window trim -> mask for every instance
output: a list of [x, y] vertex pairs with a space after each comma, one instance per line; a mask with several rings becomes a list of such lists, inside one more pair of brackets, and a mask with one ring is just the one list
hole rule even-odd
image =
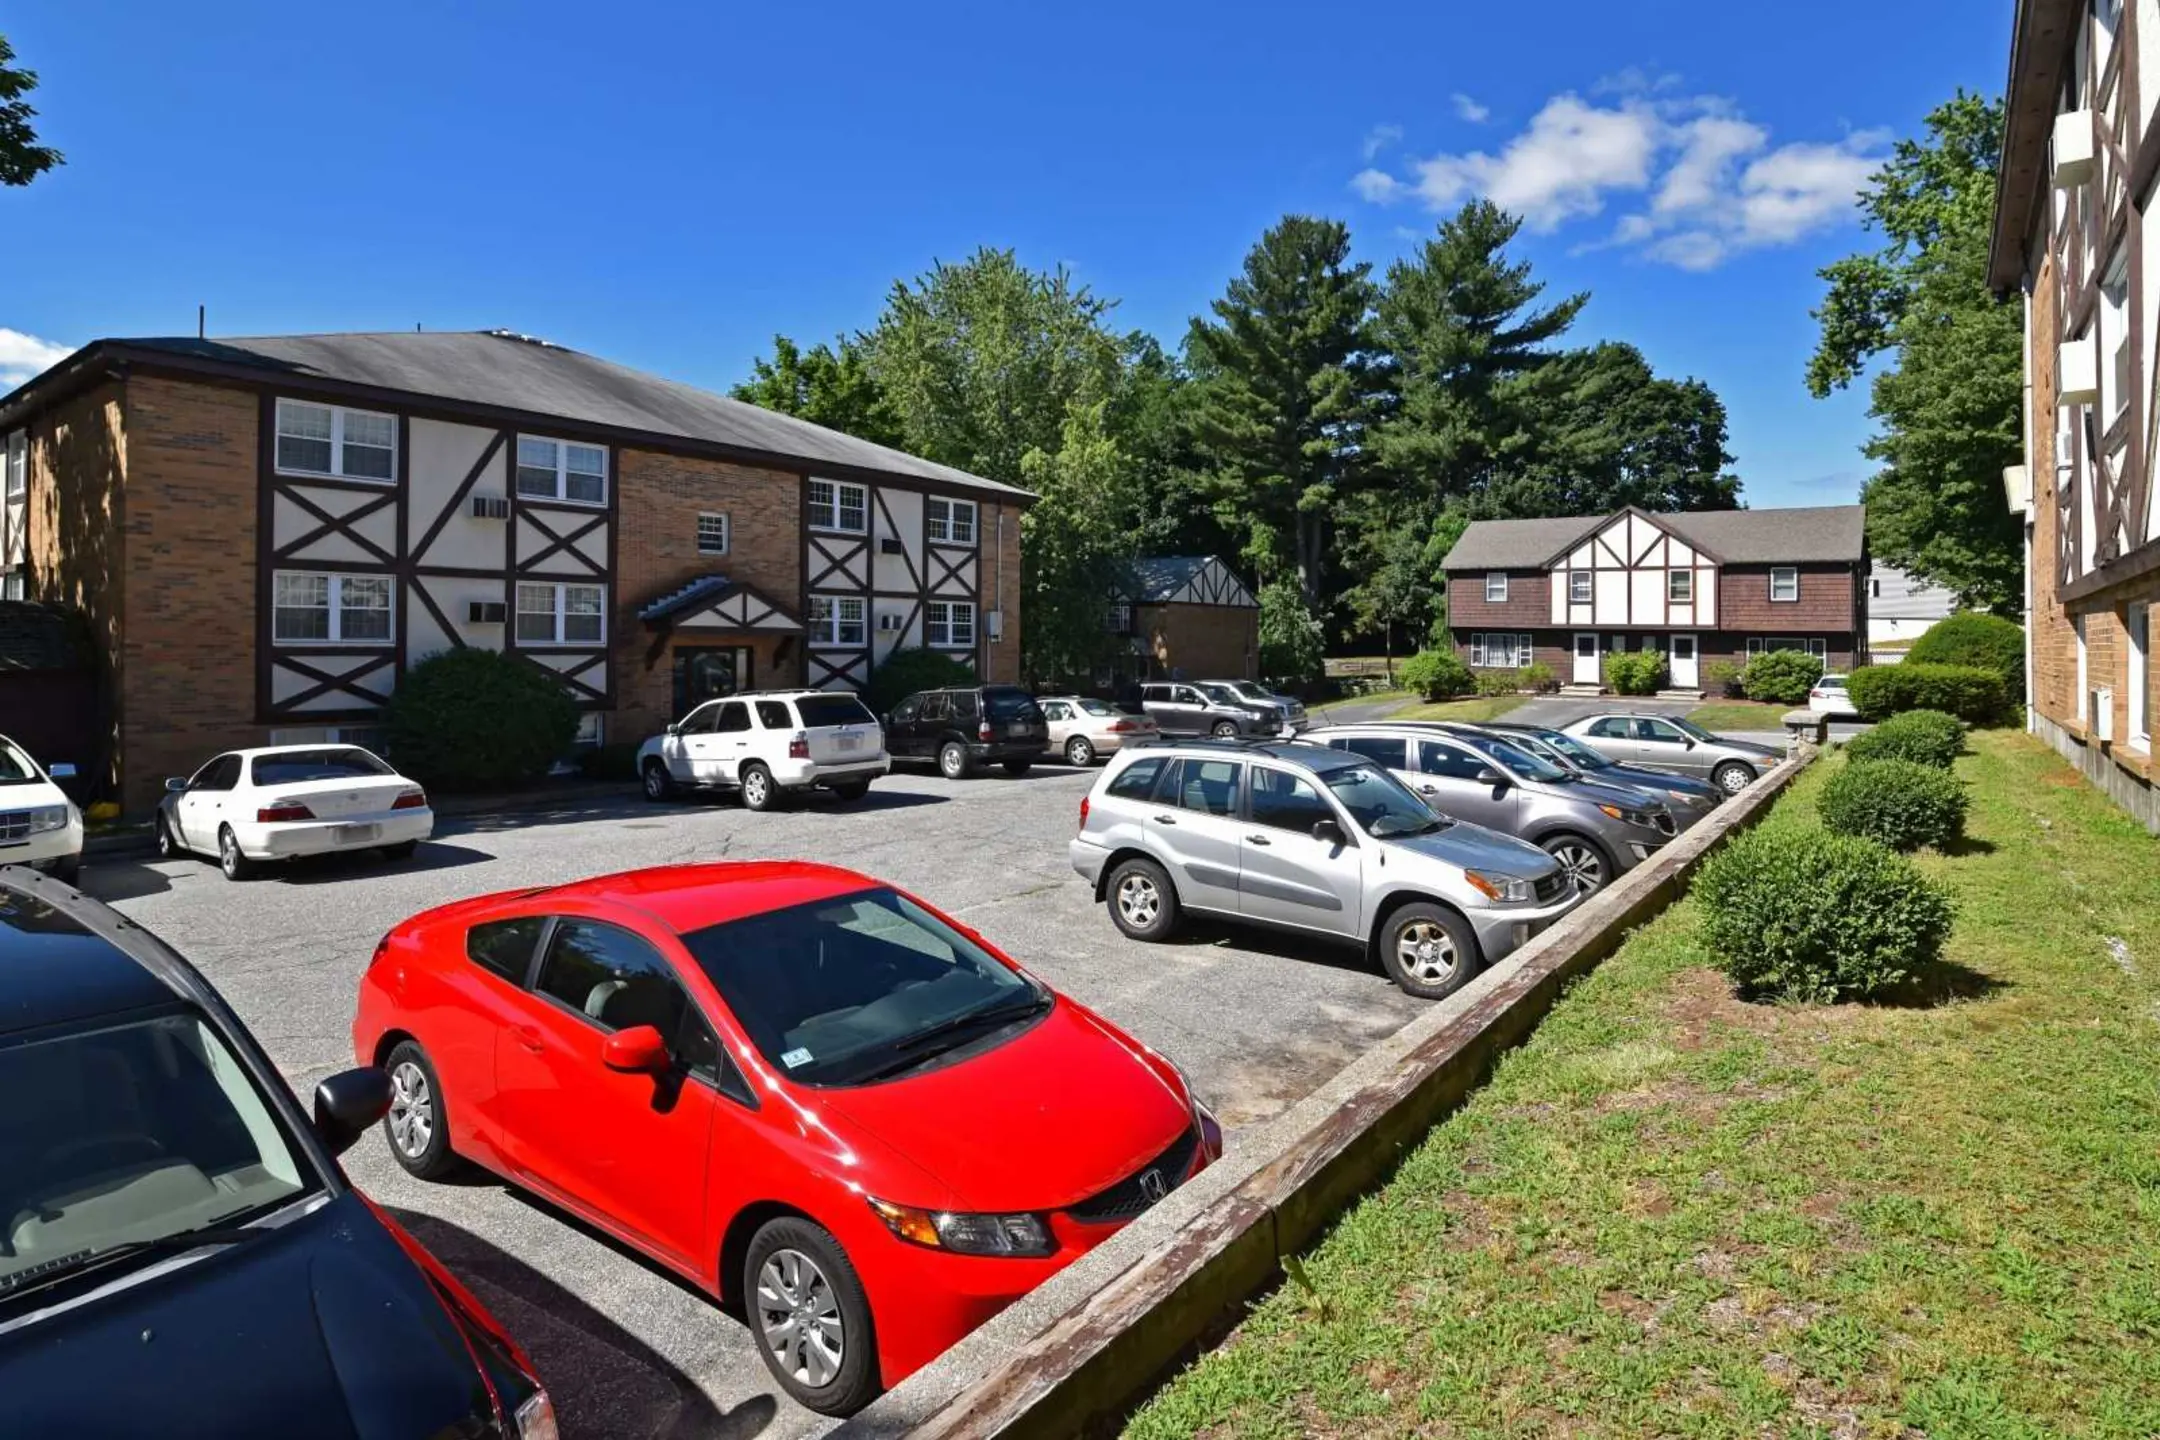
[[[979, 508], [976, 501], [940, 496], [927, 496], [925, 500], [925, 533], [932, 543], [960, 546], [974, 546], [980, 537]], [[967, 517], [967, 534], [963, 537], [953, 534], [956, 527], [953, 523], [964, 510]], [[946, 533], [940, 534], [939, 507], [944, 507], [945, 514], [942, 523]]]
[[[271, 449], [274, 473], [280, 476], [311, 479], [330, 479], [377, 486], [396, 487], [401, 481], [398, 462], [401, 417], [396, 413], [290, 397], [279, 396], [274, 399]], [[322, 471], [289, 468], [279, 457], [278, 439], [284, 438], [282, 419], [287, 406], [299, 406], [328, 411], [331, 416], [331, 433], [329, 437], [331, 469]], [[345, 418], [350, 413], [389, 421], [391, 426], [390, 476], [382, 477], [347, 473], [343, 467]], [[298, 439], [316, 440], [313, 436], [294, 436]]]
[[[929, 600], [924, 605], [924, 633], [926, 646], [936, 649], [971, 650], [975, 647], [977, 630], [975, 606], [971, 602], [955, 600]], [[962, 614], [967, 618], [966, 639], [954, 638], [953, 618]], [[942, 609], [945, 614], [944, 626], [945, 638], [937, 638], [937, 630], [940, 623], [936, 617]]]
[[[807, 478], [804, 493], [806, 527], [812, 531], [865, 536], [870, 529], [870, 494], [868, 485], [857, 482], [815, 476]], [[848, 526], [842, 521], [848, 507], [842, 503], [843, 492], [853, 490], [861, 495], [860, 509], [863, 519], [859, 526]], [[830, 522], [817, 519], [818, 504], [814, 493], [818, 486], [831, 487]]]
[[[1800, 599], [1800, 580], [1798, 566], [1772, 566], [1769, 571], [1768, 586], [1769, 603], [1798, 603]], [[1780, 575], [1790, 577], [1791, 593], [1782, 597], [1779, 593]]]
[[[539, 580], [520, 578], [515, 581], [512, 592], [509, 632], [512, 649], [605, 647], [608, 642], [607, 587], [603, 584], [572, 581]], [[600, 596], [600, 635], [594, 639], [566, 638], [567, 596], [572, 589], [597, 591]], [[551, 613], [554, 619], [553, 638], [545, 640], [529, 639], [519, 634], [519, 619], [525, 614]], [[527, 611], [520, 604], [523, 591], [529, 588], [547, 588], [553, 592], [553, 608], [551, 612]]]
[[[268, 616], [271, 646], [276, 649], [338, 647], [394, 648], [397, 643], [399, 586], [393, 573], [377, 571], [331, 571], [300, 568], [280, 568], [272, 571], [268, 600]], [[280, 638], [277, 633], [277, 587], [279, 579], [289, 577], [321, 577], [330, 581], [327, 604], [330, 634], [322, 638]], [[385, 612], [388, 618], [388, 633], [380, 638], [345, 638], [342, 633], [342, 591], [347, 580], [380, 580], [385, 585], [389, 603]]]
[[[730, 553], [732, 544], [732, 526], [730, 512], [699, 511], [695, 523], [696, 553], [703, 555], [726, 555]], [[720, 534], [717, 549], [706, 544], [706, 521], [718, 521]]]
[[[1594, 573], [1588, 569], [1571, 568], [1568, 572], [1569, 604], [1594, 604]], [[1582, 595], [1578, 598], [1575, 593], [1578, 578], [1581, 582]]]
[[[807, 644], [813, 648], [838, 649], [860, 649], [869, 646], [868, 616], [869, 608], [867, 598], [860, 594], [841, 592], [821, 592], [810, 595], [809, 612], [805, 618]], [[841, 628], [849, 622], [842, 618], [841, 606], [850, 603], [860, 608], [854, 623], [862, 628], [860, 637], [853, 640], [845, 639]], [[829, 614], [819, 615], [820, 603], [830, 604]]]
[[[1484, 579], [1484, 601], [1489, 604], [1507, 603], [1509, 596], [1509, 577], [1505, 571], [1486, 572]], [[1495, 581], [1498, 581], [1498, 594], [1495, 593]]]
[[[557, 436], [520, 432], [514, 436], [510, 460], [510, 491], [518, 503], [560, 504], [590, 509], [607, 509], [612, 492], [612, 458], [609, 446], [588, 441], [565, 439]], [[520, 488], [518, 471], [528, 467], [522, 459], [520, 448], [527, 441], [554, 445], [556, 454], [554, 470], [555, 489], [552, 495], [529, 494]], [[568, 448], [572, 446], [597, 451], [600, 457], [601, 496], [596, 500], [569, 496], [567, 489], [569, 471], [567, 463]]]
[[[1468, 665], [1475, 669], [1515, 670], [1524, 668], [1535, 661], [1532, 632], [1471, 632]], [[1493, 642], [1503, 639], [1511, 641], [1513, 653], [1518, 657], [1515, 663], [1503, 663], [1493, 658]]]
[[28, 488], [28, 430], [19, 429], [6, 436], [4, 444], [0, 444], [0, 466], [4, 466], [5, 474], [0, 479], [0, 493], [7, 501], [26, 499]]
[[[1682, 567], [1669, 567], [1667, 573], [1667, 604], [1692, 604], [1694, 600], [1694, 572], [1692, 568]], [[1682, 590], [1686, 593], [1675, 593]]]
[[[2127, 745], [2150, 755], [2152, 748], [2152, 651], [2151, 636], [2153, 612], [2160, 602], [2142, 601], [2127, 605], [2124, 623], [2126, 665], [2125, 690]], [[2143, 644], [2137, 642], [2137, 629], [2140, 620], [2145, 631]]]
[[1329, 819], [1342, 827], [1343, 818], [1333, 798], [1327, 794], [1324, 785], [1316, 784], [1314, 776], [1283, 767], [1255, 763], [1247, 766], [1241, 787], [1240, 817], [1247, 823], [1284, 834], [1311, 835], [1311, 829], [1279, 824], [1259, 817], [1253, 804], [1256, 777], [1266, 774], [1284, 777], [1294, 785], [1303, 785], [1311, 792]]

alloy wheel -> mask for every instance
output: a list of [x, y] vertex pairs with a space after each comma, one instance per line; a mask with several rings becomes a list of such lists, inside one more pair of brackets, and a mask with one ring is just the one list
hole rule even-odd
[[1118, 885], [1116, 899], [1120, 915], [1135, 928], [1144, 929], [1153, 924], [1161, 911], [1161, 895], [1153, 880], [1143, 872], [1125, 875]]
[[1418, 983], [1437, 986], [1453, 976], [1461, 959], [1454, 942], [1442, 925], [1430, 920], [1416, 920], [1403, 928], [1397, 939], [1397, 957], [1401, 969]]
[[964, 773], [966, 761], [964, 752], [958, 746], [947, 746], [940, 754], [940, 769], [947, 779], [960, 779]]
[[743, 777], [742, 782], [745, 801], [752, 808], [762, 808], [768, 798], [768, 781], [763, 770], [753, 769]]
[[787, 1247], [774, 1252], [760, 1268], [755, 1301], [759, 1326], [775, 1364], [798, 1382], [814, 1389], [830, 1384], [839, 1371], [846, 1355], [845, 1327], [836, 1294], [817, 1262], [801, 1251]]
[[241, 868], [241, 855], [236, 838], [229, 828], [221, 832], [219, 839], [219, 853], [220, 865], [228, 876], [236, 876]]
[[387, 1121], [393, 1141], [408, 1158], [417, 1159], [428, 1150], [434, 1130], [433, 1096], [424, 1071], [413, 1061], [407, 1060], [394, 1067], [391, 1076], [393, 1095]]
[[1066, 757], [1069, 764], [1075, 767], [1084, 767], [1090, 764], [1095, 756], [1091, 745], [1084, 737], [1075, 737], [1067, 744]]
[[659, 764], [649, 764], [644, 771], [644, 789], [648, 798], [657, 800], [666, 798], [667, 778], [664, 770]]
[[1605, 867], [1603, 858], [1586, 844], [1575, 841], [1563, 841], [1548, 850], [1576, 886], [1585, 892], [1596, 891], [1605, 880]]

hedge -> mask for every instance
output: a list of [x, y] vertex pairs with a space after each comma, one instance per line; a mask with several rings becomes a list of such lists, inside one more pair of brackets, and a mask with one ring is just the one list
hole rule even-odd
[[1963, 785], [1945, 769], [1905, 759], [1881, 759], [1862, 763], [1848, 763], [1828, 780], [1817, 796], [1817, 808], [1826, 829], [1838, 834], [1863, 836], [1898, 850], [1913, 850], [1927, 845], [1941, 850], [1962, 835], [1969, 801]]
[[923, 690], [973, 685], [979, 681], [972, 668], [948, 654], [925, 648], [898, 649], [873, 670], [860, 699], [875, 714], [882, 716], [907, 696]]
[[1661, 686], [1665, 675], [1665, 657], [1657, 651], [1616, 651], [1606, 656], [1603, 666], [1605, 684], [1621, 695], [1654, 695]]
[[2025, 632], [2018, 624], [2002, 617], [1979, 613], [1960, 613], [1937, 622], [1915, 640], [1906, 655], [1907, 662], [1968, 666], [1991, 670], [2001, 676], [2007, 697], [2015, 705], [2024, 700]]
[[577, 725], [577, 707], [563, 683], [537, 665], [487, 648], [460, 647], [429, 656], [400, 676], [384, 713], [386, 747], [399, 770], [431, 788], [447, 790], [499, 788], [540, 777], [572, 747]]
[[1823, 661], [1802, 651], [1778, 650], [1761, 654], [1749, 661], [1741, 675], [1741, 685], [1748, 699], [1762, 702], [1795, 705], [1807, 702], [1809, 692], [1825, 671]]
[[1933, 664], [1909, 660], [1899, 664], [1867, 667], [1853, 672], [1848, 682], [1849, 697], [1865, 719], [1880, 720], [1905, 711], [1928, 709], [1946, 712], [1974, 725], [1998, 724], [2008, 712], [2009, 699], [2001, 677], [1995, 670], [1971, 666]]
[[1895, 715], [1849, 740], [1844, 747], [1848, 760], [1864, 762], [1900, 760], [1948, 770], [1962, 751], [1966, 726], [1955, 717], [1935, 710], [1914, 710]]
[[1476, 679], [1466, 664], [1452, 651], [1425, 650], [1407, 659], [1397, 668], [1399, 683], [1428, 701], [1446, 699], [1471, 693], [1476, 687]]

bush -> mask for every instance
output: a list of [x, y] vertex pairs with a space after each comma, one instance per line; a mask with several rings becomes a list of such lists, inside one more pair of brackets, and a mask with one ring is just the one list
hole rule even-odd
[[1933, 664], [1909, 660], [1901, 664], [1866, 667], [1854, 672], [1847, 683], [1850, 697], [1864, 718], [1877, 721], [1910, 710], [1928, 709], [1946, 712], [1972, 724], [1997, 724], [2007, 714], [2008, 698], [1999, 673], [1980, 667]]
[[1399, 684], [1430, 701], [1470, 694], [1476, 687], [1476, 679], [1466, 664], [1450, 650], [1424, 650], [1404, 661], [1397, 670]]
[[1963, 747], [1965, 727], [1956, 717], [1939, 711], [1915, 710], [1897, 714], [1849, 740], [1844, 747], [1849, 761], [1868, 762], [1897, 760], [1948, 770]]
[[1823, 661], [1801, 651], [1777, 650], [1758, 655], [1746, 664], [1741, 681], [1745, 696], [1751, 700], [1776, 704], [1797, 705], [1805, 703], [1810, 690], [1825, 672]]
[[1321, 623], [1312, 614], [1296, 581], [1274, 581], [1260, 588], [1258, 630], [1261, 668], [1269, 675], [1305, 684], [1324, 675], [1324, 638]]
[[898, 649], [873, 670], [861, 697], [865, 706], [880, 717], [908, 695], [924, 690], [975, 684], [978, 678], [972, 668], [948, 654], [925, 648]]
[[537, 665], [489, 649], [466, 646], [441, 652], [416, 663], [399, 680], [384, 714], [386, 746], [400, 771], [432, 788], [447, 790], [499, 788], [540, 777], [571, 748], [578, 721], [576, 705], [562, 683]]
[[1743, 686], [1744, 667], [1740, 663], [1729, 661], [1711, 661], [1704, 666], [1702, 671], [1706, 689], [1710, 692], [1725, 698], [1743, 698], [1746, 693]]
[[1487, 697], [1513, 695], [1518, 689], [1517, 672], [1510, 670], [1485, 670], [1475, 672], [1475, 688], [1478, 695]]
[[1519, 689], [1533, 693], [1553, 693], [1559, 689], [1559, 680], [1551, 667], [1542, 662], [1533, 661], [1518, 672], [1516, 678]]
[[1905, 658], [1909, 662], [1964, 666], [1991, 670], [2000, 675], [2010, 704], [2022, 704], [2024, 698], [2025, 632], [2017, 623], [1998, 616], [1979, 613], [1961, 613], [1944, 618], [1914, 640]]
[[1940, 850], [1962, 835], [1968, 806], [1965, 788], [1945, 769], [1905, 759], [1879, 759], [1862, 763], [1848, 763], [1826, 783], [1818, 795], [1817, 807], [1825, 827], [1836, 834], [1861, 836], [1905, 852], [1928, 845]]
[[1653, 695], [1661, 688], [1665, 674], [1665, 657], [1657, 651], [1617, 651], [1606, 655], [1603, 665], [1606, 686], [1623, 695]]
[[1702, 903], [1704, 939], [1717, 965], [1747, 994], [1817, 1003], [1876, 996], [1904, 982], [1936, 957], [1950, 928], [1952, 910], [1948, 893], [1903, 858], [1873, 840], [1801, 827], [1778, 826], [1745, 832], [1700, 867], [1692, 889]]

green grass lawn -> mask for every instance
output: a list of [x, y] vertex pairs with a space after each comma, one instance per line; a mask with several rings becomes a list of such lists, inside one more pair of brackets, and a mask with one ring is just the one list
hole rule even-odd
[[1782, 716], [1799, 707], [1738, 700], [1723, 700], [1705, 704], [1689, 712], [1686, 718], [1711, 731], [1727, 730], [1780, 731]]
[[1528, 697], [1517, 695], [1487, 696], [1428, 703], [1418, 702], [1390, 713], [1386, 718], [1397, 720], [1452, 720], [1479, 722], [1497, 719], [1523, 704]]
[[[1942, 972], [1908, 1004], [1806, 1008], [1738, 1002], [1697, 945], [1693, 901], [1674, 907], [1572, 990], [1524, 1049], [1303, 1260], [1312, 1291], [1287, 1283], [1130, 1421], [1137, 1437], [1328, 1435], [1810, 1437], [2155, 1437], [2160, 1419], [2160, 845], [2026, 735], [1992, 732], [1958, 763], [1975, 799], [1965, 851], [1918, 861], [1951, 885], [1960, 909]], [[1807, 826], [1831, 759], [1806, 774], [1765, 823]]]

